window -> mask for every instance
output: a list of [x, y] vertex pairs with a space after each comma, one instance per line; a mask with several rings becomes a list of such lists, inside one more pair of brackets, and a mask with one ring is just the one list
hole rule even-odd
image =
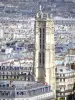
[[60, 72], [63, 72], [63, 69], [60, 69]]
[[24, 75], [24, 79], [26, 80], [26, 72]]
[[14, 79], [16, 79], [16, 76], [14, 76]]
[[5, 87], [5, 85], [2, 86]]
[[40, 50], [42, 46], [42, 34], [40, 34]]
[[39, 29], [40, 31], [41, 34], [41, 28]]
[[7, 74], [7, 78], [8, 80], [8, 76]]
[[2, 93], [2, 95], [3, 97], [4, 93]]
[[3, 74], [3, 78], [4, 80], [4, 76]]
[[[44, 50], [45, 38], [45, 31], [44, 33], [45, 29], [41, 29], [40, 27], [40, 48], [43, 48]], [[42, 32], [43, 30], [43, 34]]]
[[7, 87], [9, 87], [9, 84], [7, 84]]
[[21, 91], [21, 95], [24, 95], [23, 91], [22, 93]]
[[39, 53], [39, 64], [41, 64], [41, 53]]
[[19, 76], [17, 76], [17, 79], [19, 79]]
[[40, 35], [40, 41], [42, 37], [42, 36], [41, 32]]
[[1, 67], [0, 65], [0, 69], [1, 71]]
[[61, 73], [60, 76], [61, 78]]
[[65, 77], [65, 74], [63, 74], [63, 77]]
[[44, 52], [42, 54], [43, 64], [44, 66], [45, 60], [45, 56]]
[[45, 33], [45, 29], [43, 27], [43, 33]]
[[30, 81], [31, 74], [29, 72], [28, 75], [28, 81]]
[[61, 92], [60, 95], [62, 94]]
[[65, 86], [64, 89], [65, 91]]
[[43, 50], [45, 47], [45, 34], [43, 34]]
[[17, 92], [17, 95], [19, 95], [19, 92]]
[[30, 69], [31, 71], [31, 66]]
[[39, 61], [40, 65], [43, 64], [44, 66], [45, 60], [45, 53], [44, 52], [40, 52], [39, 55]]
[[8, 96], [8, 93], [5, 94]]
[[65, 79], [62, 80], [65, 82]]
[[62, 79], [60, 79], [60, 82], [62, 82]]

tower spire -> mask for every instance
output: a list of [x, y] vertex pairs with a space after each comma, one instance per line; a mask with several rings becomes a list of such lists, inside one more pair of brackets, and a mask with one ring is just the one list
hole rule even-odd
[[43, 17], [42, 6], [40, 4], [39, 11], [36, 16], [38, 17], [36, 18], [42, 18]]
[[42, 11], [42, 6], [40, 4], [40, 11]]

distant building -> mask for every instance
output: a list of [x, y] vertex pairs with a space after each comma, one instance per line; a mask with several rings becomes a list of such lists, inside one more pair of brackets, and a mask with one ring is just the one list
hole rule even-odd
[[63, 0], [66, 2], [75, 2], [75, 0]]
[[69, 55], [75, 55], [75, 49], [69, 49], [68, 52]]
[[0, 63], [0, 80], [16, 80], [20, 81], [21, 80], [30, 81], [34, 79], [32, 74], [33, 70], [32, 66], [33, 64], [33, 63], [32, 59], [22, 58], [24, 59], [14, 60], [15, 59], [8, 60], [1, 62]]
[[32, 69], [32, 67], [28, 67], [16, 66], [6, 66], [2, 65], [4, 66], [0, 66], [0, 80], [22, 80], [29, 81], [33, 80]]
[[54, 23], [58, 25], [67, 25], [65, 26], [75, 25], [75, 18], [66, 18], [57, 16], [55, 17], [54, 18]]
[[75, 70], [75, 49], [69, 49], [67, 54], [65, 55], [64, 64], [67, 65], [71, 65], [71, 68]]

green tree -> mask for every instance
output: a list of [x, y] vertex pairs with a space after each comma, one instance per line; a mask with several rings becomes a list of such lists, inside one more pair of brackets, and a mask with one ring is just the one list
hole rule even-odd
[[73, 89], [73, 93], [72, 98], [74, 98], [75, 100], [75, 83], [74, 81]]
[[73, 89], [73, 93], [75, 93], [75, 83], [74, 81]]

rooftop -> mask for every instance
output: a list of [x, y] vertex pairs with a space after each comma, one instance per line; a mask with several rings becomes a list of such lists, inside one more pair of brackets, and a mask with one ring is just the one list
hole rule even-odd
[[[47, 100], [47, 98], [51, 99], [49, 98], [54, 98], [54, 96], [53, 92], [51, 88], [51, 86], [47, 85], [44, 84], [39, 82], [35, 82], [31, 81], [32, 82], [18, 81], [12, 81], [14, 82], [10, 81], [0, 81], [0, 98], [5, 98], [3, 97], [10, 98], [24, 98], [26, 100], [35, 100], [34, 98], [36, 98], [36, 100], [42, 100]], [[11, 90], [11, 95], [10, 93]], [[39, 96], [39, 99], [38, 98]]]
[[75, 70], [72, 70], [69, 66], [67, 67], [60, 65], [61, 66], [57, 66], [57, 72], [56, 73], [62, 74], [75, 73]]

